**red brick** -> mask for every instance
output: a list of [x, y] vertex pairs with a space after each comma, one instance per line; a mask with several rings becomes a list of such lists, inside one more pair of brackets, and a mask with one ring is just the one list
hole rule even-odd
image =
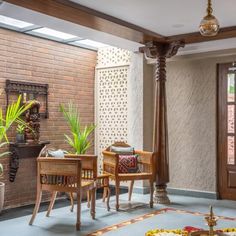
[[[71, 150], [68, 146], [64, 139], [64, 133], [69, 134], [68, 126], [59, 110], [59, 103], [67, 104], [70, 101], [78, 105], [80, 113], [80, 117], [83, 125], [94, 123], [94, 71], [96, 64], [96, 52], [43, 39], [27, 35], [4, 29], [0, 29], [0, 90], [4, 89], [6, 79], [32, 82], [45, 83], [49, 83], [49, 119], [41, 119], [41, 140], [49, 140], [52, 147]], [[0, 181], [6, 182], [5, 204], [5, 208], [9, 208], [34, 203], [36, 190], [36, 158], [21, 159], [19, 169], [14, 183], [10, 183], [8, 179], [9, 165], [9, 157], [0, 159], [4, 166], [4, 177], [0, 177]], [[10, 142], [15, 140], [15, 129], [11, 129], [9, 133]], [[4, 92], [0, 96], [0, 105], [4, 107], [6, 103]], [[92, 143], [89, 153], [93, 153], [94, 144]], [[44, 200], [48, 199], [49, 195], [45, 194]], [[94, 136], [90, 137], [93, 142]]]

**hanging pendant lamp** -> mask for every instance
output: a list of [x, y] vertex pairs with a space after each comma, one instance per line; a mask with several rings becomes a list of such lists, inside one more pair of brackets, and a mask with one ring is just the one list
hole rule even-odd
[[202, 19], [200, 23], [199, 30], [202, 36], [208, 36], [208, 37], [217, 35], [217, 34], [219, 30], [220, 26], [218, 21], [214, 15], [212, 15], [213, 12], [211, 0], [208, 0], [207, 15]]

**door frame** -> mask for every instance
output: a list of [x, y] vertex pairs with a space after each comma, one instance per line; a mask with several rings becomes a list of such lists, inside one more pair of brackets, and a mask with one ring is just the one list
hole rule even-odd
[[[222, 114], [224, 113], [223, 106], [226, 104], [223, 104], [223, 98], [228, 95], [227, 94], [227, 85], [223, 84], [223, 80], [222, 75], [223, 77], [227, 69], [227, 73], [228, 72], [228, 68], [232, 66], [232, 62], [227, 62], [229, 63], [218, 63], [217, 66], [217, 108], [216, 110], [217, 114], [216, 118], [216, 122], [217, 128], [216, 126], [217, 146], [217, 151], [216, 156], [217, 160], [216, 164], [217, 172], [216, 170], [217, 176], [217, 184], [216, 188], [217, 194], [217, 199], [222, 199], [222, 195], [221, 191], [223, 184], [223, 175], [222, 170], [220, 167], [222, 164], [223, 159], [222, 156], [225, 149], [227, 145], [227, 142], [225, 136], [224, 131], [227, 130], [227, 117], [223, 118]], [[221, 124], [225, 124], [226, 127], [225, 127]], [[225, 92], [222, 92], [222, 88], [223, 90]]]

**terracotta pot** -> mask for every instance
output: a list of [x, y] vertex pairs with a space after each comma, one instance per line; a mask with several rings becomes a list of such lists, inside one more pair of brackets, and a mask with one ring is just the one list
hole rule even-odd
[[0, 183], [0, 213], [2, 211], [4, 203], [4, 199], [5, 187], [5, 183], [1, 182]]

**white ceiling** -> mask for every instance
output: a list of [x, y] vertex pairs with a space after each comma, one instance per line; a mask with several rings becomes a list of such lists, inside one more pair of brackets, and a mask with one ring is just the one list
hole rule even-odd
[[0, 15], [7, 16], [16, 19], [28, 22], [38, 26], [47, 27], [59, 31], [77, 36], [83, 38], [89, 39], [106, 44], [122, 48], [133, 51], [138, 51], [139, 47], [143, 46], [143, 45], [132, 41], [99, 31], [95, 30], [76, 24], [50, 16], [24, 8], [4, 2], [0, 6]]
[[[198, 27], [201, 19], [205, 15], [206, 11], [207, 0], [72, 0], [72, 1], [107, 14], [118, 18], [137, 25], [163, 35], [167, 36], [198, 31]], [[214, 12], [213, 13], [219, 20], [221, 27], [232, 26], [236, 26], [236, 0], [212, 0]]]
[[[172, 35], [190, 32], [197, 31], [199, 20], [202, 16], [202, 11], [205, 12], [205, 6], [206, 0], [122, 0], [75, 0], [79, 3], [106, 13], [111, 14], [122, 19], [149, 29], [165, 35]], [[46, 27], [85, 38], [93, 40], [110, 45], [134, 51], [138, 51], [139, 47], [143, 45], [116, 36], [98, 31], [76, 24], [62, 20], [36, 12], [4, 2], [0, 6], [0, 15], [3, 15], [28, 22], [33, 24]], [[179, 55], [194, 54], [202, 52], [207, 52], [228, 49], [232, 49], [236, 48], [236, 38], [232, 38], [229, 39], [193, 44], [189, 44], [179, 51]], [[212, 0], [216, 9], [215, 14], [220, 21], [222, 26], [227, 26], [236, 25], [236, 0]], [[179, 24], [184, 24], [184, 27], [172, 27], [173, 25], [177, 25]], [[157, 19], [163, 19], [158, 21]], [[195, 22], [195, 27], [193, 22]]]

